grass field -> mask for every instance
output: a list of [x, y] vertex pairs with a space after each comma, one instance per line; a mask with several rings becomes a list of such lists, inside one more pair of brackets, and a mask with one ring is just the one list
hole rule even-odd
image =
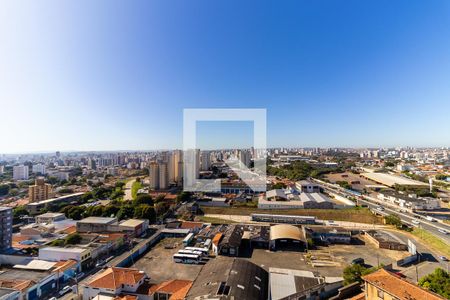
[[202, 209], [205, 214], [241, 215], [248, 215], [255, 213], [289, 215], [314, 216], [319, 219], [326, 220], [346, 221], [353, 222], [375, 224], [382, 224], [382, 218], [378, 217], [371, 213], [369, 209], [365, 208], [332, 209], [303, 209], [281, 210], [261, 210], [256, 208], [242, 207], [235, 208], [233, 207], [229, 208], [215, 207], [203, 207]]
[[133, 199], [135, 199], [137, 195], [138, 190], [142, 188], [142, 183], [139, 181], [135, 181], [132, 185], [131, 191], [131, 195]]
[[446, 242], [439, 238], [433, 235], [425, 230], [418, 228], [414, 228], [414, 229], [411, 233], [423, 241], [432, 248], [436, 249], [435, 250], [440, 252], [447, 257], [450, 257], [450, 248]]

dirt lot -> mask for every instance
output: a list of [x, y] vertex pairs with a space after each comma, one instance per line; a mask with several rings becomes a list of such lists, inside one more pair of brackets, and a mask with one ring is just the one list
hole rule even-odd
[[[166, 280], [175, 279], [185, 279], [192, 280], [197, 277], [203, 265], [192, 265], [175, 263], [172, 259], [172, 255], [182, 248], [182, 238], [165, 238], [153, 248], [143, 257], [138, 260], [132, 267], [145, 271], [149, 275], [151, 282], [158, 283]], [[175, 249], [165, 249], [165, 245], [176, 245]]]
[[[352, 185], [352, 189], [359, 191], [366, 189], [366, 185], [375, 185], [377, 184], [373, 182], [359, 176], [361, 175], [357, 174], [354, 174], [350, 172], [346, 172], [344, 173], [332, 174], [328, 174], [324, 177], [332, 183], [336, 183], [338, 181], [345, 181]], [[351, 184], [351, 182], [356, 182], [359, 181], [359, 184]]]

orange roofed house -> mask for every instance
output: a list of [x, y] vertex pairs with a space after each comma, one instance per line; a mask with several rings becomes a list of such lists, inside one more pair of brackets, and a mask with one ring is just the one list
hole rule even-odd
[[365, 284], [365, 289], [364, 296], [361, 294], [359, 299], [374, 300], [389, 300], [393, 299], [404, 300], [442, 300], [444, 298], [403, 279], [398, 276], [383, 269], [377, 271], [363, 277]]
[[144, 282], [147, 276], [144, 272], [136, 269], [111, 267], [97, 275], [84, 285], [83, 292], [83, 299], [86, 300], [92, 299], [99, 294], [111, 296], [116, 296], [129, 293], [134, 294], [137, 290]]

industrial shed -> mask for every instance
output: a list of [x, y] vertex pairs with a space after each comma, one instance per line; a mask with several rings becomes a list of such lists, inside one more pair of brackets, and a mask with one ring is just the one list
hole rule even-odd
[[284, 224], [277, 225], [271, 226], [270, 231], [270, 239], [269, 246], [271, 250], [285, 249], [296, 250], [301, 250], [305, 249], [306, 245], [306, 241], [305, 234], [302, 228], [296, 226]]

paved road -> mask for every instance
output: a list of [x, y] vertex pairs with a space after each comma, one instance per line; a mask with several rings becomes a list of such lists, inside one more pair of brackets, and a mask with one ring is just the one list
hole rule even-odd
[[[399, 207], [382, 201], [378, 199], [363, 195], [364, 199], [358, 199], [359, 202], [366, 205], [371, 209], [382, 215], [397, 214], [403, 222], [408, 224], [412, 224], [412, 220], [416, 219], [419, 215], [414, 213], [406, 212], [399, 212]], [[427, 221], [421, 218], [419, 227], [428, 231], [434, 235], [440, 238], [446, 242], [450, 245], [450, 226], [442, 223], [432, 222]], [[327, 183], [320, 181], [316, 180], [316, 182], [320, 183], [323, 188], [334, 193], [338, 193], [342, 196], [347, 197], [349, 196], [354, 197], [354, 195]], [[445, 229], [449, 234], [446, 234], [439, 232], [439, 229]], [[379, 211], [375, 209], [379, 206], [384, 207], [384, 211]]]

